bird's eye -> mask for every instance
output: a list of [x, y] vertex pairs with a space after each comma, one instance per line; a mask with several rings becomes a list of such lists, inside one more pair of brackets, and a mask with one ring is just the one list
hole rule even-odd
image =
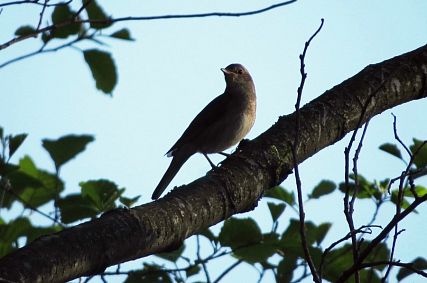
[[242, 69], [238, 69], [238, 74], [243, 74], [243, 70]]

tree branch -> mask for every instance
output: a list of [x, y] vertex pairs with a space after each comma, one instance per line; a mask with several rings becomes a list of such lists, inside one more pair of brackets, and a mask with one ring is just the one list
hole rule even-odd
[[[43, 236], [24, 247], [0, 259], [0, 278], [22, 282], [62, 282], [85, 275], [101, 273], [106, 267], [178, 247], [183, 240], [233, 215], [254, 209], [265, 190], [281, 183], [292, 170], [293, 160], [290, 146], [295, 136], [295, 114], [280, 117], [272, 127], [252, 141], [244, 143], [216, 169], [210, 171], [204, 176], [187, 185], [177, 188], [159, 200], [130, 209], [116, 209], [106, 213], [98, 218], [54, 234]], [[418, 49], [377, 64], [370, 65], [356, 75], [333, 88], [300, 109], [300, 142], [296, 150], [298, 163], [302, 162], [322, 149], [340, 140], [348, 133], [358, 127], [362, 109], [370, 94], [384, 82], [384, 84], [375, 96], [375, 103], [370, 103], [363, 118], [363, 123], [386, 110], [406, 102], [427, 97], [427, 45]], [[404, 218], [420, 204], [427, 200], [426, 195], [416, 199], [409, 207], [396, 217], [392, 221], [368, 246], [376, 246], [390, 231], [396, 222]], [[367, 248], [360, 252], [358, 263], [344, 273], [340, 278], [343, 283], [364, 260], [369, 252]]]
[[73, 24], [82, 23], [88, 23], [109, 24], [118, 22], [129, 21], [145, 21], [154, 20], [177, 19], [199, 18], [214, 17], [236, 17], [249, 16], [266, 12], [284, 6], [291, 4], [298, 0], [290, 0], [282, 2], [260, 9], [251, 11], [243, 12], [237, 12], [233, 13], [229, 12], [212, 12], [208, 13], [188, 14], [183, 14], [151, 16], [133, 16], [125, 17], [113, 18], [98, 20], [84, 19], [86, 20], [80, 20], [74, 17], [69, 20], [57, 24], [53, 24], [37, 30], [31, 33], [16, 37], [0, 45], [0, 50], [4, 49], [14, 44], [29, 38], [36, 37], [38, 34], [49, 31], [69, 25]]

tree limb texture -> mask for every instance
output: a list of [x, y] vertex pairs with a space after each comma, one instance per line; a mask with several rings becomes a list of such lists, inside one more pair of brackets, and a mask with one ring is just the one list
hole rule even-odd
[[[175, 189], [160, 200], [130, 209], [117, 209], [106, 213], [98, 218], [54, 234], [43, 236], [24, 247], [0, 259], [0, 279], [23, 282], [61, 282], [82, 276], [102, 272], [106, 267], [178, 247], [184, 239], [235, 214], [253, 210], [266, 190], [281, 183], [291, 172], [293, 165], [291, 147], [295, 132], [295, 113], [281, 117], [271, 128], [250, 142], [242, 142], [236, 152], [225, 160], [221, 166], [189, 184]], [[301, 122], [296, 150], [298, 163], [302, 162], [322, 149], [340, 140], [348, 133], [358, 127], [362, 110], [369, 98], [369, 103], [362, 119], [363, 123], [386, 110], [409, 101], [420, 99], [427, 96], [427, 45], [418, 49], [383, 62], [368, 66], [356, 75], [336, 86], [300, 109]], [[151, 188], [147, 188], [147, 193], [151, 193]]]

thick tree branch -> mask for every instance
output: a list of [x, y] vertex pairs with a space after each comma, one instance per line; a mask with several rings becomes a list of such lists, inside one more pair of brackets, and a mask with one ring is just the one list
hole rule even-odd
[[[61, 282], [84, 275], [102, 272], [106, 267], [176, 247], [186, 238], [233, 215], [254, 209], [265, 190], [281, 183], [290, 173], [293, 163], [290, 145], [294, 139], [295, 131], [295, 114], [280, 117], [276, 124], [251, 142], [242, 143], [236, 152], [225, 160], [222, 165], [205, 176], [187, 185], [177, 188], [161, 199], [132, 209], [117, 209], [107, 213], [96, 219], [51, 235], [44, 236], [24, 247], [0, 259], [0, 278], [22, 282]], [[299, 131], [299, 143], [296, 149], [297, 159], [300, 163], [324, 148], [338, 141], [358, 126], [363, 106], [379, 85], [384, 84], [376, 94], [367, 108], [362, 123], [386, 110], [409, 101], [427, 97], [427, 45], [418, 49], [378, 64], [369, 66], [353, 77], [336, 86], [300, 109], [301, 124]], [[417, 199], [393, 221], [399, 221], [427, 198], [426, 196]], [[387, 233], [395, 226], [391, 222], [380, 234]], [[340, 278], [344, 281], [355, 271], [349, 270]], [[360, 264], [366, 257], [366, 249], [359, 254]], [[356, 270], [361, 265], [355, 264]]]

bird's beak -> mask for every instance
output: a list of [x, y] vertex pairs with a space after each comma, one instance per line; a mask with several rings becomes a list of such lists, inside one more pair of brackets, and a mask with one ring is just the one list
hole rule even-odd
[[233, 73], [225, 68], [221, 68], [220, 70], [225, 74], [230, 74]]

